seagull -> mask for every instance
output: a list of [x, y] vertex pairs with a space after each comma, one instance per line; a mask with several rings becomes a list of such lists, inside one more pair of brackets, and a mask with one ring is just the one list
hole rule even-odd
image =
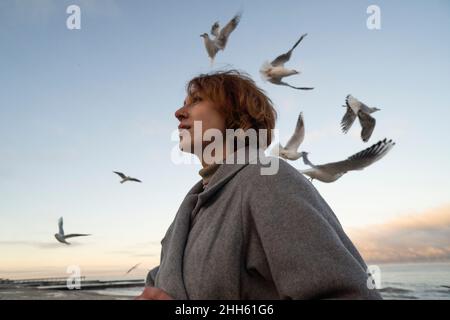
[[204, 39], [204, 44], [209, 57], [211, 61], [211, 66], [213, 65], [215, 56], [219, 50], [224, 50], [226, 46], [229, 37], [231, 33], [232, 33], [239, 23], [241, 18], [242, 13], [237, 13], [227, 24], [226, 26], [221, 29], [218, 21], [213, 24], [211, 28], [211, 35], [215, 37], [212, 40], [206, 32], [199, 36]]
[[70, 234], [66, 235], [64, 234], [63, 223], [63, 217], [60, 217], [58, 221], [59, 233], [54, 234], [54, 235], [57, 240], [58, 241], [65, 244], [70, 245], [70, 243], [66, 241], [66, 239], [74, 237], [85, 236], [89, 236], [92, 234]]
[[297, 151], [304, 139], [305, 133], [305, 128], [304, 124], [303, 113], [301, 112], [298, 117], [296, 127], [294, 132], [292, 136], [288, 141], [284, 148], [279, 142], [272, 150], [272, 155], [279, 156], [285, 159], [290, 160], [297, 160], [303, 155]]
[[370, 114], [381, 110], [375, 107], [369, 107], [355, 98], [349, 94], [346, 98], [346, 105], [342, 106], [348, 108], [341, 121], [341, 127], [343, 132], [346, 133], [349, 131], [357, 115], [362, 128], [361, 137], [364, 142], [367, 142], [370, 138], [375, 127], [376, 121]]
[[307, 34], [303, 34], [300, 38], [289, 51], [283, 54], [279, 55], [276, 59], [269, 63], [268, 61], [264, 62], [260, 70], [263, 79], [277, 85], [282, 85], [301, 90], [311, 90], [315, 88], [309, 87], [295, 87], [281, 80], [284, 79], [282, 78], [296, 74], [302, 73], [293, 69], [288, 69], [284, 67], [284, 64], [290, 60], [293, 49], [294, 50]]
[[386, 139], [380, 141], [373, 145], [351, 156], [345, 160], [316, 166], [309, 161], [307, 152], [302, 152], [303, 161], [307, 165], [311, 166], [311, 168], [306, 170], [300, 170], [300, 173], [304, 174], [310, 177], [310, 180], [316, 179], [323, 182], [329, 183], [337, 180], [347, 172], [353, 170], [361, 170], [377, 161], [387, 154], [389, 151], [396, 143], [391, 140], [387, 140]]
[[126, 175], [120, 172], [112, 171], [121, 177], [123, 179], [119, 182], [122, 183], [123, 183], [127, 181], [133, 181], [141, 183], [142, 181], [138, 179], [130, 177], [131, 176], [126, 176]]
[[126, 276], [128, 274], [139, 266], [141, 263], [139, 263], [135, 265], [128, 270], [125, 274]]

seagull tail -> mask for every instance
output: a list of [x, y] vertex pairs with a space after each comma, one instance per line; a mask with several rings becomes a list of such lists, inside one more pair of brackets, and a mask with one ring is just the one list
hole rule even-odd
[[260, 71], [261, 77], [264, 81], [268, 81], [270, 77], [268, 76], [268, 72], [272, 66], [269, 61], [265, 61], [261, 67], [259, 71]]
[[274, 156], [279, 157], [280, 155], [280, 150], [281, 146], [279, 142], [278, 144], [277, 144], [271, 149], [270, 154]]

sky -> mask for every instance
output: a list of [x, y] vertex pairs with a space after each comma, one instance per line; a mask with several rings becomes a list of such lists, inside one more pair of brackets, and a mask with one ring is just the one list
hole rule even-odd
[[[310, 161], [317, 164], [341, 160], [386, 137], [394, 140], [397, 144], [385, 158], [363, 171], [349, 173], [331, 185], [315, 181], [314, 185], [331, 207], [346, 230], [366, 230], [375, 226], [399, 225], [400, 221], [424, 215], [439, 224], [444, 220], [434, 219], [436, 210], [449, 217], [450, 149], [444, 146], [449, 135], [450, 99], [450, 42], [450, 5], [448, 1], [298, 1], [211, 1], [27, 0], [2, 0], [0, 4], [0, 228], [0, 277], [20, 278], [63, 273], [68, 265], [79, 265], [86, 274], [117, 274], [142, 261], [136, 274], [143, 274], [159, 261], [160, 242], [186, 193], [199, 179], [200, 164], [175, 164], [171, 156], [178, 143], [172, 134], [178, 125], [173, 113], [184, 103], [186, 82], [200, 73], [233, 68], [247, 72], [272, 99], [278, 112], [277, 129], [282, 143], [290, 136], [299, 112], [304, 113], [306, 133], [303, 149], [309, 152]], [[342, 106], [347, 93], [382, 110], [374, 114], [377, 125], [370, 141], [365, 144], [360, 140], [358, 123], [345, 136], [338, 126], [345, 110]], [[296, 49], [287, 65], [303, 73], [288, 79], [294, 85], [315, 87], [314, 91], [298, 91], [264, 82], [258, 73], [261, 64], [288, 50], [303, 33], [309, 34]], [[209, 31], [215, 20], [223, 25], [237, 12], [243, 10], [242, 20], [231, 36], [225, 51], [219, 52], [212, 69], [199, 34]], [[64, 216], [66, 232], [90, 233], [94, 236], [74, 240], [70, 247], [55, 242], [54, 236], [59, 216]], [[66, 25], [68, 6], [74, 4], [81, 8], [81, 30], [69, 30]], [[380, 7], [381, 30], [367, 29], [368, 5]], [[434, 229], [427, 229], [432, 246], [449, 248], [450, 230], [444, 228], [444, 236], [434, 236]], [[143, 183], [120, 183], [114, 169], [142, 179]], [[300, 160], [290, 163], [297, 168], [306, 168]], [[363, 248], [366, 242], [375, 240], [359, 237]], [[377, 255], [377, 259], [384, 261], [390, 257]], [[400, 245], [388, 250], [403, 251]]]

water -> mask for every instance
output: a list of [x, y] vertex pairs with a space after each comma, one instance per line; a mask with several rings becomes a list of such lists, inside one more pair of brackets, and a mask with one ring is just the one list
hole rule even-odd
[[[380, 292], [384, 299], [400, 299], [404, 300], [421, 299], [441, 299], [450, 300], [450, 262], [444, 263], [414, 263], [392, 264], [382, 264], [378, 265], [381, 271], [381, 288]], [[143, 289], [141, 285], [140, 287], [124, 288], [114, 288], [96, 291], [101, 294], [127, 296], [134, 297], [140, 294]]]
[[444, 262], [442, 263], [430, 263], [386, 264], [378, 265], [381, 271], [381, 289], [380, 291], [384, 299], [441, 299], [450, 300], [450, 262]]
[[98, 290], [94, 291], [93, 292], [104, 295], [113, 296], [119, 296], [136, 297], [141, 294], [145, 287], [141, 286], [136, 286], [138, 287], [122, 288], [110, 288], [102, 290]]
[[[450, 262], [444, 263], [426, 263], [380, 264], [378, 266], [381, 272], [381, 287], [380, 292], [384, 299], [441, 299], [450, 300]], [[98, 289], [69, 291], [39, 290], [38, 289], [34, 292], [29, 289], [25, 291], [16, 289], [0, 290], [0, 300], [12, 298], [21, 299], [61, 299], [65, 298], [76, 299], [96, 299], [92, 294], [100, 295], [107, 299], [112, 299], [116, 297], [126, 297], [133, 298], [137, 296], [142, 292], [144, 288], [143, 284], [136, 284], [136, 286], [113, 288]], [[120, 277], [101, 279], [104, 281], [118, 281]], [[125, 281], [133, 281], [129, 279]]]

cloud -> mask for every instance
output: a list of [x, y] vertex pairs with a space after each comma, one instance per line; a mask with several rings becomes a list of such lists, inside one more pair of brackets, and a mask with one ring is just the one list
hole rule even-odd
[[[27, 246], [39, 248], [44, 249], [53, 249], [68, 246], [55, 242], [43, 242], [23, 241], [0, 241], [0, 246]], [[76, 246], [80, 246], [83, 244], [77, 243], [71, 243], [70, 246], [72, 247]]]
[[126, 255], [130, 257], [155, 257], [159, 255], [160, 251], [160, 241], [148, 241], [146, 242], [142, 242], [136, 243], [132, 245], [129, 245], [121, 249], [108, 251], [107, 253], [112, 254], [122, 255]]
[[362, 228], [350, 228], [347, 230], [350, 237], [366, 261], [375, 262], [408, 262], [431, 261], [446, 261], [450, 260], [450, 204], [440, 207], [428, 210], [419, 214], [408, 214], [391, 220], [383, 224], [369, 226]]
[[152, 257], [156, 257], [159, 255], [155, 253], [143, 253], [141, 254], [133, 254], [130, 256], [135, 257], [145, 257], [143, 258]]

